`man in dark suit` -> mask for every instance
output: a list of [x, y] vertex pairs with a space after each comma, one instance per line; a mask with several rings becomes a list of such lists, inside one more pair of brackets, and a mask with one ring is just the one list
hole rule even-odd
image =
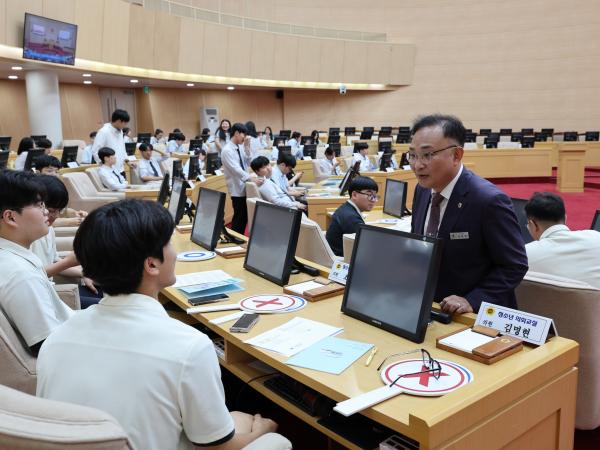
[[466, 131], [460, 120], [452, 116], [432, 115], [419, 118], [414, 125], [412, 131], [413, 136], [409, 151], [409, 162], [418, 180], [413, 203], [412, 232], [436, 237], [443, 240], [443, 251], [435, 299], [440, 302], [443, 310], [450, 313], [477, 312], [481, 303], [485, 301], [513, 308], [517, 307], [514, 289], [520, 283], [528, 268], [526, 254], [518, 223], [509, 197], [494, 185], [464, 168], [461, 162]]
[[374, 180], [368, 177], [357, 176], [353, 179], [348, 190], [350, 199], [338, 208], [333, 215], [332, 220], [326, 234], [326, 238], [334, 254], [338, 256], [343, 256], [343, 234], [347, 234], [356, 233], [360, 225], [364, 223], [362, 212], [367, 211], [371, 211], [378, 199], [378, 185]]

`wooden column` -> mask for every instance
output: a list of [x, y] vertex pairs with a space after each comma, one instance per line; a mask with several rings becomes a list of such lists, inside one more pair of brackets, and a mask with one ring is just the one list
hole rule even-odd
[[585, 166], [586, 142], [566, 142], [561, 144], [558, 151], [559, 155], [557, 183], [557, 188], [559, 192], [583, 192], [584, 188], [584, 172]]

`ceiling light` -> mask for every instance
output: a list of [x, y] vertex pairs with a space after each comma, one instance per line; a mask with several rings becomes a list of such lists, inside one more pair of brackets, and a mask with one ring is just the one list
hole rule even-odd
[[130, 83], [135, 84], [136, 84], [140, 81], [136, 79], [132, 79], [131, 78]]
[[21, 71], [23, 68], [20, 66], [12, 66], [11, 69], [15, 71]]
[[227, 89], [228, 90], [232, 91], [233, 90], [236, 88], [233, 86], [228, 86]]
[[88, 80], [84, 80], [83, 83], [84, 84], [88, 85], [92, 84], [92, 81]]
[[195, 86], [194, 83], [187, 83], [186, 86], [190, 87], [194, 87]]
[[89, 73], [83, 73], [82, 76], [85, 77], [90, 77], [93, 75]]
[[18, 76], [14, 75], [9, 75], [8, 78], [12, 80], [14, 80], [18, 79]]

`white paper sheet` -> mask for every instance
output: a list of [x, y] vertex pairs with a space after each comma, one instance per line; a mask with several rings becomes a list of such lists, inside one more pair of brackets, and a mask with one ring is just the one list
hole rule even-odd
[[233, 247], [218, 248], [217, 251], [221, 253], [225, 253], [236, 252], [243, 250], [244, 250], [244, 248], [240, 246], [231, 246]]
[[466, 352], [471, 353], [474, 348], [487, 343], [494, 339], [492, 337], [472, 331], [472, 329], [467, 329], [461, 332], [451, 335], [439, 341], [440, 343]]
[[311, 280], [293, 285], [286, 286], [287, 290], [295, 293], [296, 294], [302, 296], [305, 291], [317, 288], [323, 287], [324, 285]]
[[191, 273], [182, 275], [177, 275], [176, 282], [172, 287], [179, 288], [179, 287], [195, 285], [211, 282], [217, 282], [226, 280], [232, 278], [232, 277], [225, 272], [221, 270], [214, 270], [212, 271], [208, 271]]
[[351, 398], [337, 404], [333, 409], [337, 412], [347, 417], [353, 414], [368, 408], [402, 393], [402, 389], [395, 387], [390, 388], [390, 387], [386, 385]]

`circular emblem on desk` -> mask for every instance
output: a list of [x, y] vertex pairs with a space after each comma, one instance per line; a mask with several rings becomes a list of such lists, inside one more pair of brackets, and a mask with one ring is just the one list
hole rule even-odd
[[273, 294], [271, 295], [257, 295], [245, 298], [240, 301], [240, 307], [245, 311], [257, 313], [283, 313], [296, 311], [306, 306], [306, 300], [300, 297], [282, 294]]
[[420, 396], [440, 396], [459, 388], [473, 381], [473, 374], [465, 367], [458, 364], [442, 360], [437, 360], [441, 366], [441, 375], [437, 380], [431, 372], [426, 372], [427, 368], [423, 364], [422, 359], [413, 359], [395, 362], [385, 367], [381, 370], [381, 377], [383, 382], [388, 386], [401, 375], [405, 375], [397, 380], [395, 385], [405, 393]]
[[191, 262], [196, 261], [201, 261], [211, 259], [215, 257], [217, 253], [210, 251], [187, 251], [178, 253], [177, 257], [177, 261]]

